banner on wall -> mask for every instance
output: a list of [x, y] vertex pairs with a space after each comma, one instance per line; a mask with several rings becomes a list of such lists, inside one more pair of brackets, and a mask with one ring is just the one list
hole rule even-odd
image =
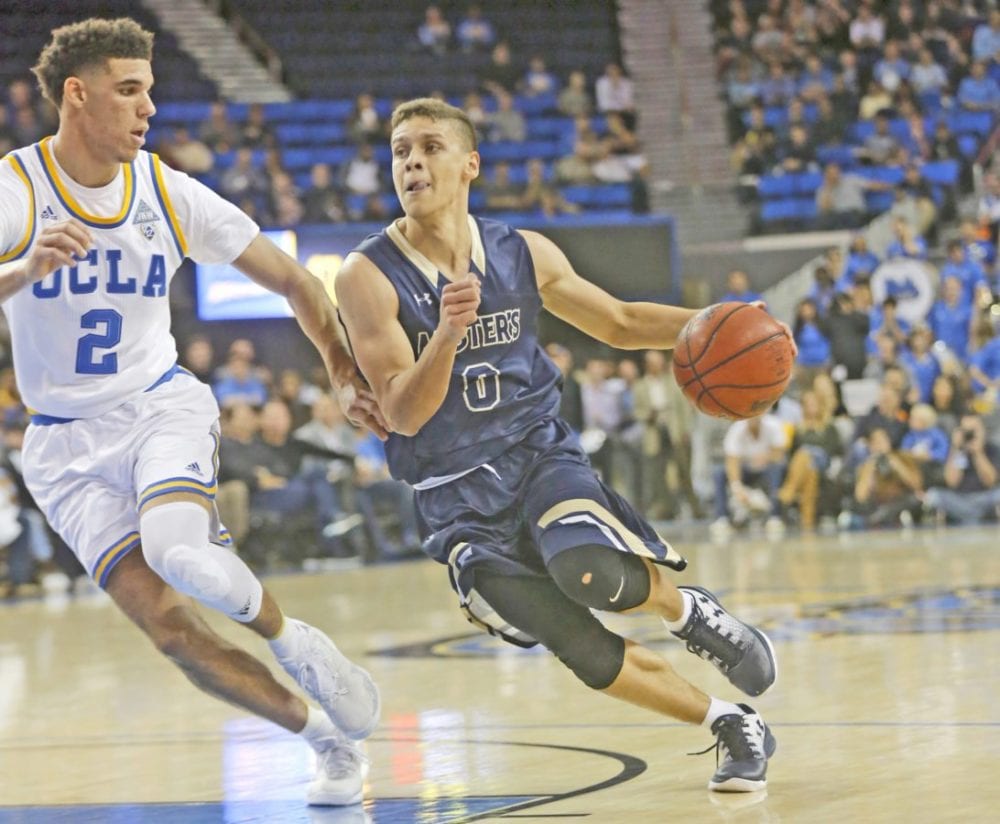
[[[614, 221], [583, 217], [541, 223], [523, 222], [519, 227], [542, 232], [560, 246], [581, 275], [623, 299], [643, 299], [678, 302], [680, 297], [680, 265], [672, 218], [665, 216], [641, 216]], [[198, 318], [203, 321], [249, 320], [291, 318], [293, 313], [286, 300], [251, 281], [233, 266], [196, 264], [195, 273]], [[305, 226], [290, 230], [264, 230], [264, 234], [289, 255], [294, 257], [323, 282], [329, 296], [334, 300], [333, 282], [346, 255], [369, 235], [382, 229], [380, 225]]]

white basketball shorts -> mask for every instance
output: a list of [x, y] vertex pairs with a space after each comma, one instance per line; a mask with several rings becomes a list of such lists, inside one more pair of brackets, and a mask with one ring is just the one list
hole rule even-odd
[[218, 406], [210, 389], [185, 370], [175, 367], [143, 394], [99, 417], [66, 421], [35, 415], [26, 433], [22, 455], [25, 482], [43, 513], [100, 586], [104, 586], [115, 564], [140, 544], [139, 515], [140, 507], [160, 496], [176, 492], [193, 493], [213, 502], [209, 541], [224, 545], [232, 543], [215, 510], [219, 443]]

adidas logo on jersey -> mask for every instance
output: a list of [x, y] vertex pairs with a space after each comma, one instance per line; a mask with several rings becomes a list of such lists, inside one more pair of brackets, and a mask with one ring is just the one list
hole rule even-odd
[[41, 213], [40, 218], [43, 220], [56, 220], [57, 216], [51, 206], [47, 205]]
[[198, 475], [202, 475], [202, 471], [200, 467], [198, 462], [193, 462], [188, 464], [185, 468], [185, 470], [193, 473]]

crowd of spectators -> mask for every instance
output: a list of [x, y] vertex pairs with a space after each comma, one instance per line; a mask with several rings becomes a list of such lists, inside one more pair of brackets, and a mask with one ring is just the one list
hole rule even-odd
[[[972, 185], [971, 164], [983, 139], [1000, 117], [1000, 9], [990, 0], [713, 0], [718, 77], [725, 87], [733, 169], [741, 178], [745, 200], [765, 199], [758, 228], [854, 228], [899, 200], [914, 196], [924, 200], [925, 232], [943, 210], [948, 215], [956, 189], [968, 191]], [[765, 209], [768, 177], [814, 172], [816, 178], [799, 177], [794, 196], [814, 196], [805, 221], [800, 208], [795, 216]], [[956, 177], [922, 174], [934, 162], [953, 160], [960, 164]], [[963, 146], [957, 128], [976, 138]], [[892, 192], [896, 197], [874, 195], [878, 191]]]
[[[487, 150], [474, 196], [481, 210], [549, 217], [579, 212], [582, 205], [565, 197], [560, 187], [608, 183], [629, 184], [632, 192], [627, 206], [638, 212], [648, 211], [648, 165], [635, 130], [637, 119], [632, 82], [618, 63], [609, 63], [601, 76], [590, 79], [579, 69], [561, 78], [548, 69], [544, 54], [519, 55], [510, 41], [502, 39], [478, 6], [472, 5], [452, 25], [437, 6], [429, 6], [414, 36], [414, 46], [440, 55], [453, 50], [489, 52], [489, 60], [462, 99], [451, 101], [469, 113], [483, 145], [502, 147], [506, 152], [493, 160]], [[347, 221], [386, 221], [400, 213], [392, 195], [390, 158], [376, 150], [388, 143], [388, 116], [398, 100], [380, 99], [368, 92], [358, 96], [337, 143], [349, 142], [355, 149], [337, 165], [318, 161], [305, 174], [287, 169], [279, 130], [268, 122], [264, 107], [252, 104], [241, 122], [232, 122], [225, 101], [216, 102], [202, 124], [180, 124], [156, 137], [156, 149], [169, 164], [203, 179], [263, 224], [279, 227]], [[566, 127], [558, 130], [556, 156], [523, 157], [510, 144], [531, 145], [528, 120], [535, 115], [564, 118]], [[445, 97], [431, 86], [426, 90], [430, 96]], [[503, 197], [490, 197], [494, 188], [503, 189]]]

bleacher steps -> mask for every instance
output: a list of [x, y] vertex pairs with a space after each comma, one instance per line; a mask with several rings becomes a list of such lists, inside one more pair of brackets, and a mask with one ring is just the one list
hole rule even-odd
[[180, 46], [197, 62], [202, 72], [218, 85], [222, 98], [236, 102], [285, 102], [292, 99], [292, 94], [284, 85], [273, 79], [251, 50], [244, 45], [224, 20], [214, 14], [208, 6], [199, 0], [142, 0], [142, 4], [158, 18], [160, 25], [176, 37]]

